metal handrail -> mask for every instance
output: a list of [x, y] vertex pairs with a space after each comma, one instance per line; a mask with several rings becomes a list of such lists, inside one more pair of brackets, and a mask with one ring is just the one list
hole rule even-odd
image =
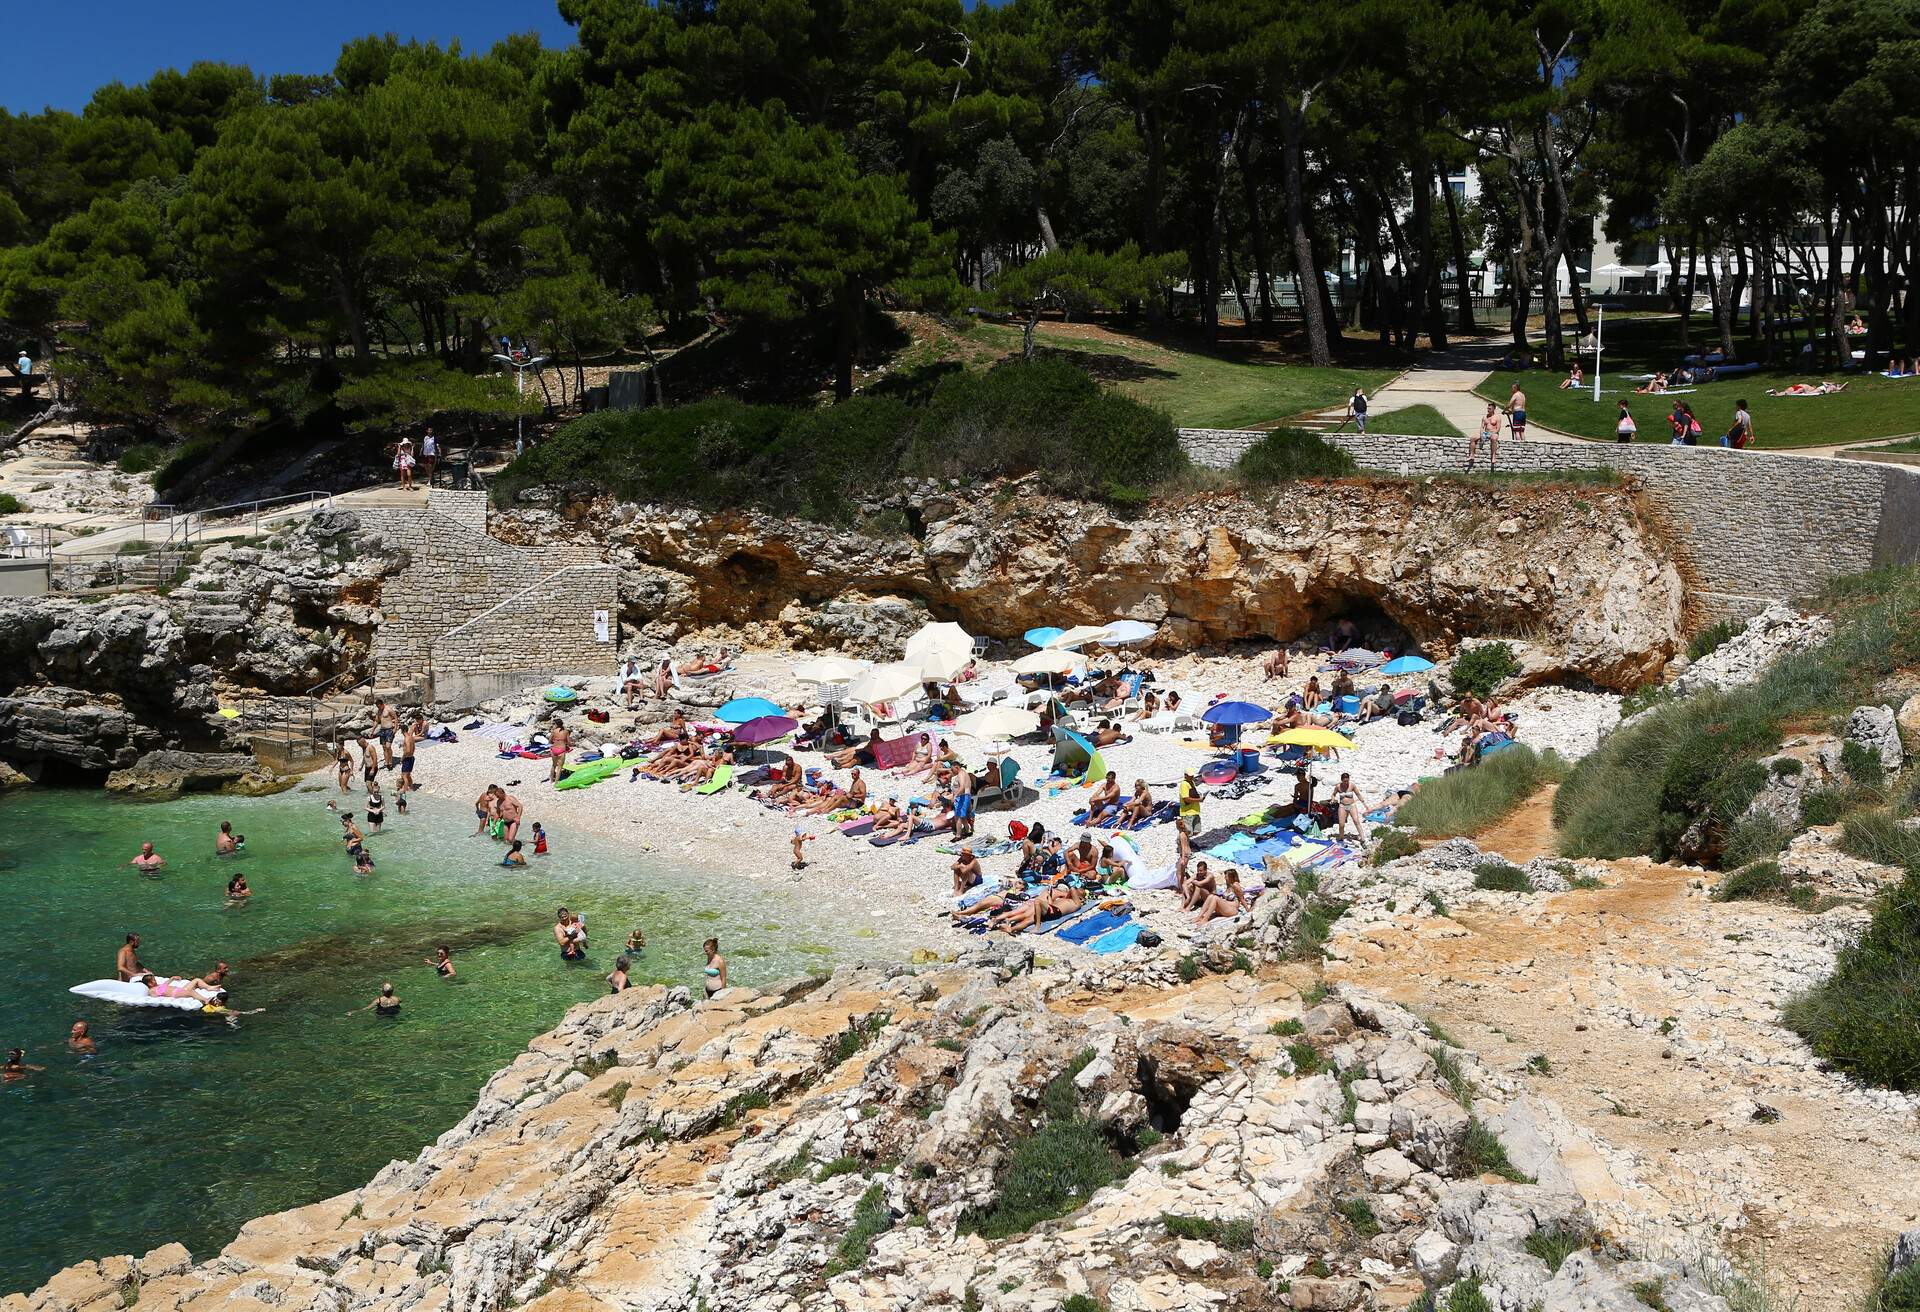
[[[323, 490], [313, 489], [288, 494], [190, 511], [168, 518], [168, 541], [190, 543], [194, 535], [204, 529], [208, 521], [215, 518], [251, 517], [254, 530], [258, 531], [263, 509], [288, 503], [282, 508], [291, 509], [295, 505], [317, 501], [330, 505], [333, 494]], [[241, 512], [237, 517], [226, 512]]]

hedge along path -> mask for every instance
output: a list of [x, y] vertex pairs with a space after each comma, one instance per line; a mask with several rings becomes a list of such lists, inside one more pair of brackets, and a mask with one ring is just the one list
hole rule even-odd
[[[1633, 858], [1607, 863], [1608, 888], [1455, 907], [1450, 917], [1410, 916], [1334, 936], [1325, 975], [1391, 998], [1436, 1021], [1495, 1070], [1515, 1075], [1559, 1107], [1578, 1134], [1564, 1149], [1576, 1187], [1608, 1228], [1656, 1241], [1679, 1242], [1678, 1226], [1710, 1216], [1745, 1216], [1744, 1225], [1723, 1238], [1729, 1245], [1762, 1242], [1775, 1290], [1821, 1290], [1820, 1307], [1853, 1307], [1869, 1269], [1898, 1231], [1920, 1223], [1911, 1181], [1920, 1177], [1920, 1147], [1908, 1114], [1872, 1105], [1845, 1078], [1803, 1066], [1805, 1047], [1778, 1021], [1779, 966], [1753, 942], [1761, 938], [1817, 949], [1818, 923], [1778, 903], [1714, 904], [1692, 888], [1700, 872]], [[1748, 1098], [1779, 1110], [1779, 1123], [1755, 1122], [1743, 1109]], [[1551, 1074], [1531, 1073], [1525, 1063], [1534, 1053], [1547, 1057]], [[1647, 1217], [1676, 1226], [1648, 1234]], [[1670, 1035], [1658, 1024], [1676, 1018]]]

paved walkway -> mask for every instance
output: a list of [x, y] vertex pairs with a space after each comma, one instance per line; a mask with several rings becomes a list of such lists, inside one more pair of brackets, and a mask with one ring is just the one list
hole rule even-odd
[[[1370, 416], [1377, 431], [1392, 432], [1391, 424], [1385, 417], [1394, 411], [1421, 405], [1431, 406], [1466, 437], [1478, 431], [1487, 400], [1475, 393], [1510, 348], [1506, 342], [1478, 342], [1457, 345], [1444, 352], [1432, 353], [1370, 397]], [[1577, 437], [1534, 423], [1528, 424], [1528, 439], [1579, 441]]]

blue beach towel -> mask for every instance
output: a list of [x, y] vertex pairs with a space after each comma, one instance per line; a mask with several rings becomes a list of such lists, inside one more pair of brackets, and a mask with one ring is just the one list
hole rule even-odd
[[1100, 911], [1060, 930], [1057, 935], [1061, 940], [1078, 944], [1084, 944], [1119, 927], [1129, 919], [1131, 912], [1123, 911]]
[[1132, 921], [1101, 936], [1088, 946], [1094, 952], [1104, 954], [1120, 952], [1134, 945], [1145, 928], [1144, 923], [1137, 921]]

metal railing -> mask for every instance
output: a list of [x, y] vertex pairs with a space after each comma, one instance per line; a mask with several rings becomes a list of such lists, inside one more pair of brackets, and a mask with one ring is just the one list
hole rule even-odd
[[263, 516], [269, 517], [316, 502], [331, 505], [332, 493], [319, 490], [309, 490], [300, 492], [184, 512], [167, 518], [167, 543], [187, 545], [211, 524], [223, 521], [249, 520], [252, 531], [257, 535]]

